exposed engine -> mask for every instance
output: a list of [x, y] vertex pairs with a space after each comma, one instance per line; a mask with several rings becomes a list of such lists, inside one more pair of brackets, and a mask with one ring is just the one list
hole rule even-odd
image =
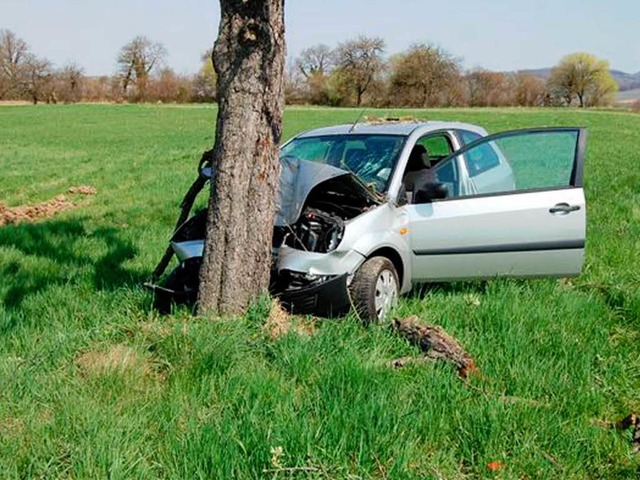
[[[280, 239], [274, 237], [274, 246], [286, 245], [296, 249], [308, 251], [325, 253], [335, 250], [338, 246], [342, 238], [344, 230], [344, 221], [340, 217], [330, 214], [318, 209], [307, 207], [298, 222], [294, 225], [290, 227], [279, 227], [280, 232]], [[275, 242], [280, 241], [279, 245]]]
[[[285, 245], [298, 250], [320, 253], [328, 253], [337, 249], [344, 235], [345, 222], [358, 216], [379, 203], [374, 198], [363, 191], [363, 186], [347, 174], [321, 183], [311, 191], [306, 199], [302, 212], [296, 222], [290, 225], [282, 225], [274, 227], [273, 248], [277, 249]], [[207, 210], [200, 210], [174, 233], [172, 241], [176, 243], [205, 239]]]
[[308, 197], [301, 215], [294, 225], [275, 227], [273, 247], [278, 248], [284, 245], [300, 250], [319, 253], [328, 253], [336, 249], [342, 240], [344, 234], [345, 222], [358, 216], [378, 204], [368, 196], [362, 194], [362, 187], [353, 183], [353, 176], [343, 176], [324, 182], [313, 189]]

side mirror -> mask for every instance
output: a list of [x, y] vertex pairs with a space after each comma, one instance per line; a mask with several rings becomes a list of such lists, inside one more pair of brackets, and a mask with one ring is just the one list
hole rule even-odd
[[414, 202], [412, 203], [418, 204], [425, 203], [429, 203], [434, 200], [443, 199], [447, 197], [449, 193], [447, 188], [445, 184], [437, 182], [427, 182], [415, 190], [414, 195]]

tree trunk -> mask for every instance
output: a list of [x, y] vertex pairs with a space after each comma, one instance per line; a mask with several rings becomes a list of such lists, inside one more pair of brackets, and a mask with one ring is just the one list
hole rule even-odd
[[250, 302], [268, 290], [271, 262], [273, 226], [279, 182], [279, 146], [284, 102], [284, 67], [285, 49], [284, 26], [284, 0], [220, 0], [221, 14], [219, 36], [214, 47], [213, 60], [218, 79], [218, 95], [219, 107], [213, 158], [216, 175], [212, 182], [203, 263], [200, 273], [200, 287], [198, 299], [198, 313], [230, 315], [243, 313]]

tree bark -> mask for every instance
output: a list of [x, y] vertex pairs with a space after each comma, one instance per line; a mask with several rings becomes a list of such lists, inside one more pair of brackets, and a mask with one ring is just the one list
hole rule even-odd
[[284, 102], [284, 69], [285, 49], [284, 26], [284, 0], [220, 0], [221, 16], [219, 35], [213, 50], [213, 61], [218, 78], [218, 97], [219, 107], [213, 158], [213, 163], [216, 173], [213, 181], [208, 214], [206, 238], [198, 299], [198, 314], [234, 315], [243, 313], [250, 302], [268, 290], [271, 262], [273, 227], [280, 173], [279, 148]]

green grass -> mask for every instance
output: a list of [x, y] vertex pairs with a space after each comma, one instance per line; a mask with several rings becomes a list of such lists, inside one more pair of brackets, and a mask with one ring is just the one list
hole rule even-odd
[[[640, 461], [630, 453], [630, 434], [602, 428], [599, 421], [619, 419], [640, 406], [640, 115], [611, 112], [563, 110], [453, 110], [408, 112], [419, 117], [475, 122], [492, 131], [544, 125], [587, 125], [590, 135], [585, 177], [589, 209], [587, 259], [583, 276], [569, 283], [552, 280], [500, 280], [439, 287], [409, 296], [400, 306], [400, 314], [416, 314], [447, 329], [459, 339], [475, 359], [483, 374], [466, 385], [447, 364], [433, 364], [396, 371], [387, 368], [387, 360], [417, 352], [382, 327], [362, 328], [354, 318], [321, 323], [312, 337], [290, 335], [276, 342], [261, 333], [269, 302], [260, 302], [243, 318], [216, 321], [190, 317], [184, 310], [163, 319], [149, 309], [150, 296], [140, 287], [164, 250], [182, 195], [193, 179], [199, 154], [211, 145], [216, 109], [208, 107], [106, 106], [0, 107], [0, 201], [12, 206], [41, 201], [65, 192], [71, 185], [93, 185], [99, 194], [81, 199], [77, 208], [36, 224], [0, 227], [0, 478], [639, 478]], [[290, 108], [285, 115], [285, 137], [313, 127], [352, 121], [360, 114], [355, 110]], [[311, 469], [272, 473], [272, 448], [282, 447], [279, 465]], [[485, 465], [493, 461], [504, 461], [503, 469], [492, 474]], [[111, 358], [121, 359], [120, 368], [99, 368]]]

